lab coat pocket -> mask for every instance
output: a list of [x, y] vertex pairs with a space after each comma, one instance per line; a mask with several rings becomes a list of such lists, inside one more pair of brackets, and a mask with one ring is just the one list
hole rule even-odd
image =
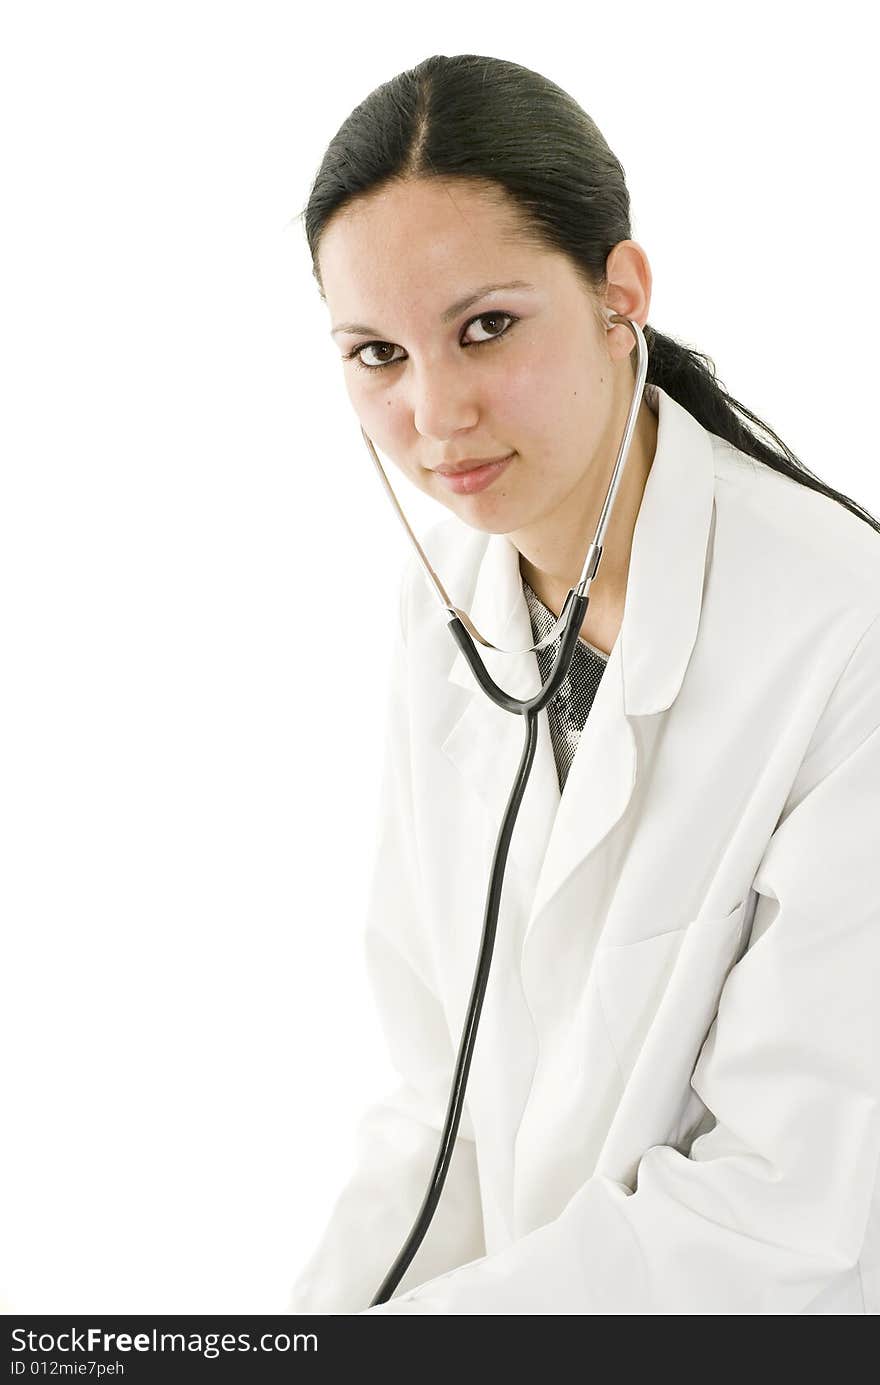
[[689, 1084], [701, 1050], [716, 1015], [727, 976], [741, 956], [751, 915], [749, 895], [725, 915], [695, 920], [686, 927], [650, 936], [631, 943], [600, 946], [597, 956], [597, 984], [605, 1025], [619, 1065], [623, 1091], [599, 1161], [600, 1170], [621, 1181], [633, 1180], [640, 1156], [653, 1144], [675, 1144], [705, 1109], [695, 1110], [695, 1095]]

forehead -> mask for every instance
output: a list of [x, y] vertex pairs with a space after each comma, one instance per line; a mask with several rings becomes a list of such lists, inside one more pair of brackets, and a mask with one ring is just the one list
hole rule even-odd
[[384, 310], [444, 307], [470, 285], [520, 278], [532, 280], [542, 253], [518, 236], [512, 209], [482, 187], [461, 181], [420, 180], [404, 184], [393, 184], [347, 206], [330, 221], [321, 238], [317, 257], [325, 298], [335, 321], [342, 316], [372, 321]]

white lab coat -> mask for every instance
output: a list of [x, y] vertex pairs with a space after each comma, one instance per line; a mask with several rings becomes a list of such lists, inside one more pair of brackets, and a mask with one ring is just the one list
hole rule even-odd
[[[495, 950], [455, 1153], [439, 1206], [421, 1247], [389, 1304], [367, 1309], [419, 1211], [434, 1161], [477, 958], [494, 845], [523, 746], [524, 720], [497, 707], [479, 689], [413, 556], [401, 584], [401, 639], [395, 651], [375, 867], [366, 925], [367, 967], [401, 1087], [361, 1117], [351, 1176], [288, 1301], [292, 1314], [878, 1314], [880, 1294], [880, 535], [845, 508], [750, 459], [704, 428], [665, 392], [650, 386], [647, 397], [659, 414], [657, 449], [635, 527], [623, 621], [560, 796], [546, 713], [508, 857]], [[451, 597], [491, 641], [522, 648], [533, 639], [514, 546], [447, 516], [429, 532], [424, 544]], [[495, 680], [519, 697], [539, 689], [537, 657], [481, 651]]]

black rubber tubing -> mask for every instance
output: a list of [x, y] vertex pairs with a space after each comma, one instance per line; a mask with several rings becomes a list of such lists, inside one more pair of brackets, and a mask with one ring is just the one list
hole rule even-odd
[[465, 1092], [494, 948], [504, 872], [516, 819], [533, 763], [537, 742], [538, 714], [555, 694], [569, 668], [589, 602], [588, 596], [578, 596], [572, 588], [567, 599], [572, 603], [561, 644], [547, 683], [530, 699], [520, 700], [509, 695], [493, 681], [477, 651], [473, 639], [458, 617], [452, 618], [448, 627], [482, 688], [496, 704], [525, 718], [526, 732], [522, 753], [497, 839], [487, 895], [481, 945], [462, 1035], [440, 1144], [427, 1192], [409, 1235], [369, 1306], [382, 1305], [392, 1296], [422, 1242], [438, 1204], [453, 1153], [464, 1104]]

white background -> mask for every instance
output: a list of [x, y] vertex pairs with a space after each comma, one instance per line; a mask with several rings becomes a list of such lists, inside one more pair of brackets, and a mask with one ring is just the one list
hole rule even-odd
[[[373, 840], [387, 665], [406, 544], [361, 440], [297, 218], [326, 145], [348, 112], [374, 88], [432, 53], [480, 53], [524, 63], [558, 82], [590, 112], [626, 169], [637, 238], [654, 270], [650, 324], [708, 353], [728, 390], [769, 423], [813, 472], [880, 515], [874, 408], [878, 118], [870, 6], [554, 4], [296, 6], [292, 3], [29, 3], [6, 4], [0, 29], [2, 484], [0, 515], [0, 1302], [6, 1312], [283, 1312], [289, 1287], [317, 1239], [347, 1172], [351, 1131], [364, 1103], [393, 1083], [363, 973], [360, 935]], [[414, 493], [393, 473], [403, 503]]]

